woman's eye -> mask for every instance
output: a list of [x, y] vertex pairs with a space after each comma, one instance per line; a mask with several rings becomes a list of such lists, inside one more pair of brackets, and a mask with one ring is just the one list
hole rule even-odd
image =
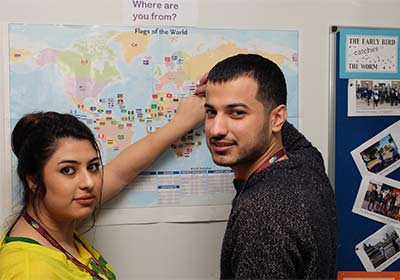
[[65, 167], [61, 169], [61, 172], [66, 175], [71, 175], [75, 173], [75, 170], [71, 167]]
[[100, 168], [100, 163], [93, 163], [92, 165], [91, 163], [88, 167], [88, 170], [92, 172], [95, 172], [99, 170]]

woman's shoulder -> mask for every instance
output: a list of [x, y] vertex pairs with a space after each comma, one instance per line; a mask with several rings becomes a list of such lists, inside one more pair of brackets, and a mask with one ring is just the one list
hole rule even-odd
[[89, 275], [81, 271], [73, 264], [67, 261], [65, 255], [61, 253], [38, 244], [20, 241], [14, 241], [0, 245], [0, 280], [7, 279], [62, 279], [66, 277], [69, 279], [86, 279]]
[[[4, 241], [8, 238], [4, 237], [2, 242], [0, 246], [0, 279], [30, 279], [31, 268], [35, 267], [37, 263], [47, 263], [43, 262], [45, 255], [39, 252], [36, 247], [42, 247], [41, 245], [37, 245], [27, 242], [14, 240], [6, 243]], [[41, 266], [41, 268], [47, 268], [42, 266]]]

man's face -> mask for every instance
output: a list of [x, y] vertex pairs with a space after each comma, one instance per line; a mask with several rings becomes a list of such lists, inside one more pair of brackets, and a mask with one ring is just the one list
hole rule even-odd
[[270, 144], [271, 135], [268, 124], [269, 121], [266, 116], [263, 104], [256, 99], [258, 90], [258, 84], [254, 79], [247, 77], [240, 77], [234, 80], [223, 83], [208, 83], [206, 97], [206, 114], [205, 127], [207, 143], [215, 163], [222, 166], [229, 166], [233, 168], [245, 168], [249, 166], [264, 154]]

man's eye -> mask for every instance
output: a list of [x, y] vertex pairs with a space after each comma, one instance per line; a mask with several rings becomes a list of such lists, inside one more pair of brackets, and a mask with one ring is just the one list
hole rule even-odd
[[246, 112], [240, 111], [234, 111], [230, 114], [234, 117], [242, 117], [245, 113]]
[[100, 168], [100, 163], [95, 163], [91, 164], [88, 166], [88, 170], [92, 172], [97, 172]]
[[214, 116], [216, 114], [214, 110], [209, 109], [205, 109], [207, 110], [205, 111], [207, 116]]
[[66, 175], [71, 175], [75, 173], [75, 170], [71, 167], [65, 167], [61, 169], [61, 173], [65, 174]]

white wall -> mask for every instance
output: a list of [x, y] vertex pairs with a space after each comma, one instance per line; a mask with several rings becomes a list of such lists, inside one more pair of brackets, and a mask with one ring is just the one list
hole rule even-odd
[[[329, 159], [329, 115], [330, 97], [329, 92], [330, 72], [329, 51], [330, 25], [353, 26], [400, 28], [400, 0], [246, 0], [201, 0], [199, 3], [200, 27], [217, 28], [282, 29], [300, 30], [299, 73], [299, 95], [300, 129], [321, 151], [327, 164]], [[97, 227], [94, 240], [95, 245], [113, 265], [121, 279], [210, 279], [218, 277], [219, 254], [225, 223], [162, 224]], [[44, 0], [40, 1], [24, 0], [0, 0], [0, 23], [11, 22], [77, 24], [122, 24], [121, 13], [121, 3], [116, 0], [70, 0], [66, 1]], [[4, 140], [4, 126], [0, 124], [0, 137]], [[6, 82], [2, 68], [0, 74], [0, 83]], [[5, 178], [3, 168], [0, 163], [0, 178]], [[4, 160], [4, 150], [3, 146], [0, 150], [0, 158]], [[0, 198], [0, 209], [4, 210], [5, 202]], [[4, 35], [0, 47], [4, 48]], [[0, 62], [7, 58], [1, 57]]]

